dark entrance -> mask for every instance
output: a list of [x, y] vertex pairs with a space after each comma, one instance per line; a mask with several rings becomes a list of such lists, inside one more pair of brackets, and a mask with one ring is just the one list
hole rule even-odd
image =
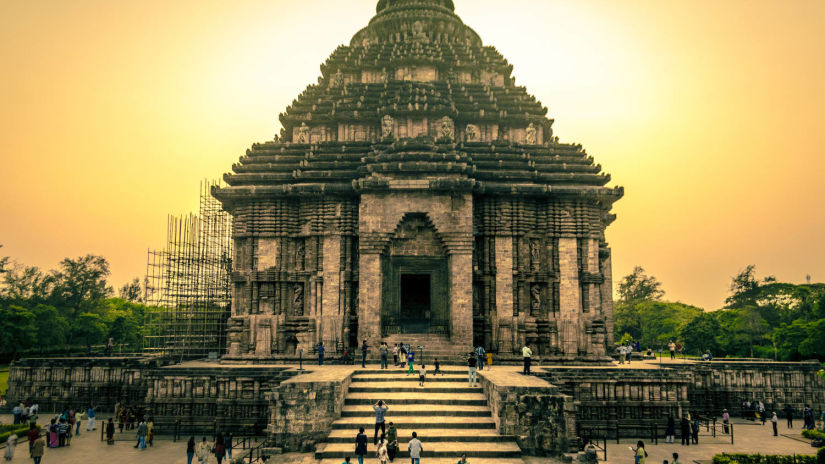
[[401, 331], [405, 333], [423, 333], [428, 331], [430, 323], [431, 309], [431, 275], [427, 274], [402, 274], [400, 285], [400, 319]]

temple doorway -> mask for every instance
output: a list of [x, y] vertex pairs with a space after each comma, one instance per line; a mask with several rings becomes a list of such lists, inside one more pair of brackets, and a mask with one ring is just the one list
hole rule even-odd
[[425, 333], [429, 331], [430, 322], [432, 293], [431, 288], [431, 274], [401, 274], [400, 291], [400, 327], [402, 333]]

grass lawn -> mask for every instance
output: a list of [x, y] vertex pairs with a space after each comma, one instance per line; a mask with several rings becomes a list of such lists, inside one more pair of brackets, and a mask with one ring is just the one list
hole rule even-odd
[[7, 365], [0, 365], [0, 394], [5, 396], [5, 393], [8, 388], [8, 382], [9, 372], [8, 370], [9, 366]]

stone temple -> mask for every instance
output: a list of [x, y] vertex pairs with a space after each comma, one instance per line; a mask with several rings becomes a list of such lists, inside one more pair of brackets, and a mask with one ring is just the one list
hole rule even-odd
[[228, 358], [255, 359], [294, 356], [299, 349], [308, 354], [321, 341], [330, 355], [366, 341], [372, 348], [382, 341], [414, 340], [462, 353], [475, 344], [506, 357], [526, 344], [545, 359], [591, 361], [603, 359], [612, 341], [611, 253], [604, 231], [614, 219], [610, 206], [623, 195], [623, 189], [606, 187], [610, 178], [578, 144], [562, 143], [554, 136], [547, 109], [514, 80], [511, 64], [456, 16], [452, 0], [380, 0], [375, 17], [344, 46], [338, 47], [321, 67], [319, 82], [310, 86], [279, 116], [284, 130], [272, 141], [253, 145], [224, 178], [228, 186], [212, 191], [235, 220], [232, 316], [228, 324]]

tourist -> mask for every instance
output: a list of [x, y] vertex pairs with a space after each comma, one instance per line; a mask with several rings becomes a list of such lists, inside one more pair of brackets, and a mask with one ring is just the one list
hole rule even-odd
[[137, 432], [138, 442], [135, 446], [135, 448], [139, 448], [143, 451], [146, 447], [146, 438], [148, 434], [148, 427], [145, 421], [141, 421], [138, 426]]
[[675, 435], [675, 420], [673, 416], [669, 415], [667, 422], [666, 435], [666, 443], [674, 443]]
[[418, 440], [416, 432], [412, 432], [412, 438], [408, 444], [408, 448], [410, 455], [411, 460], [411, 464], [420, 464], [420, 454], [423, 450], [423, 446], [420, 440]]
[[393, 462], [394, 459], [398, 450], [398, 445], [397, 430], [396, 430], [393, 422], [389, 422], [389, 426], [387, 432], [387, 450], [388, 454], [389, 462]]
[[73, 435], [73, 428], [71, 424], [66, 419], [66, 426], [67, 426], [64, 446], [70, 446], [71, 442], [71, 439]]
[[676, 344], [676, 350], [678, 354], [683, 356], [684, 358], [684, 352], [685, 348], [681, 341], [677, 339]]
[[693, 420], [691, 423], [691, 435], [693, 444], [698, 445], [699, 441], [698, 437], [700, 426], [698, 415], [695, 415]]
[[41, 436], [40, 431], [37, 427], [37, 425], [35, 422], [30, 423], [30, 428], [27, 434], [29, 445], [29, 451], [31, 452], [35, 441]]
[[668, 344], [668, 348], [670, 353], [670, 359], [674, 361], [675, 357], [676, 346], [672, 339], [671, 339]]
[[365, 368], [367, 353], [368, 349], [367, 340], [363, 340], [361, 348], [362, 358], [362, 368]]
[[469, 462], [467, 459], [466, 453], [462, 453], [457, 463], [458, 464], [469, 464]]
[[422, 364], [421, 368], [419, 370], [419, 381], [420, 379], [419, 386], [421, 387], [425, 386], [424, 385], [426, 374], [426, 366]]
[[387, 342], [382, 342], [382, 343], [379, 349], [381, 369], [387, 369], [388, 347], [386, 343]]
[[672, 459], [671, 464], [680, 464], [678, 459], [679, 457], [678, 453], [674, 452], [672, 455]]
[[317, 345], [318, 363], [319, 366], [323, 366], [325, 350], [323, 343], [324, 342], [319, 342], [318, 347]]
[[468, 361], [468, 378], [470, 387], [476, 387], [476, 367], [477, 359], [473, 352], [469, 354]]
[[187, 464], [192, 464], [192, 460], [195, 454], [195, 449], [196, 445], [194, 436], [190, 436], [190, 438], [187, 443], [187, 448], [186, 452], [187, 456]]
[[617, 349], [618, 353], [618, 358], [619, 364], [623, 364], [625, 363], [626, 355], [626, 348], [624, 345], [620, 345]]
[[397, 344], [394, 344], [393, 349], [393, 360], [394, 366], [398, 367], [398, 360], [399, 348]]
[[200, 464], [205, 464], [208, 462], [209, 456], [211, 452], [211, 446], [207, 441], [206, 437], [202, 437], [202, 442], [198, 444], [196, 452]]
[[760, 400], [757, 405], [759, 416], [763, 426], [766, 424], [767, 419], [766, 414], [766, 410], [763, 403]]
[[222, 464], [222, 462], [226, 454], [226, 450], [224, 441], [222, 435], [218, 434], [216, 438], [215, 445], [213, 449], [214, 454], [216, 458], [218, 464]]
[[114, 423], [112, 418], [109, 418], [107, 423], [106, 426], [106, 430], [107, 444], [109, 445], [113, 445], [114, 443], [114, 438], [115, 428]]
[[58, 429], [56, 419], [52, 418], [48, 430], [48, 446], [51, 448], [57, 448], [59, 444], [58, 435]]
[[690, 427], [690, 423], [689, 418], [685, 415], [683, 415], [680, 420], [680, 428], [681, 444], [684, 446], [689, 446], [691, 440]]
[[68, 431], [67, 431], [69, 438], [73, 435], [76, 424], [77, 419], [76, 416], [76, 410], [73, 408], [69, 410], [69, 411], [67, 419], [68, 425]]
[[150, 447], [153, 447], [154, 430], [154, 426], [153, 419], [151, 416], [146, 423], [147, 427], [147, 441]]
[[227, 460], [231, 462], [232, 456], [233, 438], [231, 433], [227, 433], [226, 437], [225, 437], [224, 441], [226, 452]]
[[725, 434], [729, 434], [729, 429], [730, 415], [727, 409], [723, 409], [722, 420], [723, 418], [723, 430]]
[[96, 430], [95, 417], [95, 409], [91, 406], [89, 406], [87, 410], [87, 417], [88, 421], [86, 427], [86, 431], [92, 430]]
[[6, 449], [4, 455], [5, 461], [11, 461], [14, 456], [14, 452], [17, 445], [18, 436], [13, 430], [8, 437], [6, 443]]
[[630, 364], [632, 360], [633, 344], [632, 342], [628, 342], [627, 346], [626, 347], [626, 361], [629, 365]]
[[484, 347], [480, 345], [476, 347], [475, 352], [477, 356], [478, 359], [477, 364], [478, 370], [483, 370], [484, 364], [484, 358], [486, 353], [484, 348], [482, 348]]
[[346, 456], [343, 461], [342, 464], [350, 464], [350, 460], [351, 460], [350, 456]]
[[648, 454], [645, 449], [643, 441], [639, 440], [636, 447], [631, 447], [631, 450], [633, 450], [635, 455], [635, 464], [644, 464]]
[[348, 346], [344, 348], [343, 357], [343, 363], [344, 365], [348, 365], [351, 364], [350, 359]]
[[40, 464], [43, 455], [45, 451], [46, 443], [42, 435], [38, 435], [33, 444], [30, 455], [32, 458], [35, 464]]
[[408, 364], [408, 368], [407, 375], [413, 374], [414, 372], [414, 367], [415, 353], [414, 351], [411, 347], [408, 351], [407, 360]]
[[375, 421], [375, 425], [374, 444], [377, 444], [378, 430], [381, 428], [382, 436], [386, 434], [385, 423], [385, 415], [389, 407], [382, 401], [384, 400], [379, 400], [373, 407], [376, 417]]
[[529, 375], [532, 373], [530, 372], [531, 362], [532, 350], [526, 345], [522, 348], [523, 364], [523, 374]]
[[814, 419], [814, 413], [813, 409], [807, 404], [805, 408], [804, 419], [806, 429], [812, 430], [815, 428]]
[[65, 417], [61, 416], [57, 424], [58, 443], [58, 447], [63, 447], [66, 443], [66, 434], [68, 429]]
[[364, 432], [364, 427], [360, 427], [359, 432], [356, 437], [356, 443], [355, 452], [359, 464], [363, 464], [364, 460], [364, 457], [367, 453], [367, 437]]
[[389, 457], [388, 458], [387, 442], [385, 436], [382, 434], [379, 441], [377, 449], [377, 456], [381, 464], [387, 464]]
[[774, 411], [771, 418], [773, 432], [773, 436], [778, 436], [778, 418], [776, 412]]
[[13, 423], [14, 425], [22, 423], [21, 422], [20, 418], [21, 420], [22, 408], [21, 404], [15, 405], [13, 409], [12, 408], [13, 418]]
[[408, 351], [403, 343], [400, 343], [399, 346], [400, 360], [398, 368], [399, 367], [403, 367], [404, 369], [407, 358]]
[[784, 409], [784, 412], [786, 416], [787, 424], [787, 428], [792, 430], [793, 426], [793, 408], [788, 404], [787, 403]]
[[434, 361], [434, 366], [435, 368], [434, 375], [437, 375], [438, 373], [442, 373], [442, 377], [444, 374], [440, 369], [440, 364], [438, 358], [435, 358]]

